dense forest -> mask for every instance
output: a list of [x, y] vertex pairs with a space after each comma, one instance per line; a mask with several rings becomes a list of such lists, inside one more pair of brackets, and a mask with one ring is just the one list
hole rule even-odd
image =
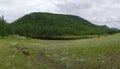
[[0, 18], [0, 35], [3, 39], [5, 36], [12, 35], [13, 34], [12, 27], [10, 27], [10, 24], [5, 21], [3, 16], [1, 17]]
[[40, 38], [38, 37], [54, 36], [68, 36], [72, 35], [76, 36], [83, 35], [96, 35], [109, 34], [113, 34], [118, 32], [118, 30], [112, 29], [106, 26], [101, 26], [95, 25], [84, 19], [80, 17], [71, 15], [56, 14], [48, 13], [43, 13], [38, 12], [34, 13], [28, 14], [18, 19], [12, 23], [8, 23], [5, 21], [3, 15], [0, 19], [0, 34], [2, 37], [7, 35], [11, 35], [15, 34], [28, 37], [35, 37]]

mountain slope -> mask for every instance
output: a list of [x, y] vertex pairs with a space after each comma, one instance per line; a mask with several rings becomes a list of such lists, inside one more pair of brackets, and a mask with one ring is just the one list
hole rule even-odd
[[36, 12], [38, 13], [34, 13], [28, 14], [20, 18], [11, 24], [14, 27], [15, 33], [23, 36], [35, 37], [48, 36], [60, 36], [75, 35], [91, 35], [96, 34], [94, 35], [98, 34], [100, 35], [101, 34], [106, 34], [111, 30], [108, 28], [104, 27], [95, 25], [84, 19], [80, 17], [71, 15], [56, 14], [48, 13], [44, 13]]

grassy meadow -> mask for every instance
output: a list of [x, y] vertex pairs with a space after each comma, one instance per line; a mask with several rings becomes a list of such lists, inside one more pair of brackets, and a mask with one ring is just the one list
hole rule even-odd
[[29, 38], [27, 39], [20, 37], [15, 38], [13, 37], [7, 37], [4, 39], [0, 39], [0, 69], [120, 69], [120, 34], [114, 34], [116, 35], [101, 36], [98, 40], [98, 37], [94, 38], [87, 39], [69, 40], [43, 40], [33, 39]]

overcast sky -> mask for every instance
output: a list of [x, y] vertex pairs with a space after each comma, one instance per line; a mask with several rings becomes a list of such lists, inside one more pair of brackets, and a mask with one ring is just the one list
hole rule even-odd
[[9, 22], [11, 22], [17, 19], [22, 16], [31, 12], [47, 12], [63, 14], [68, 14], [77, 15], [90, 21], [95, 24], [102, 25], [106, 25], [110, 27], [113, 27], [120, 28], [120, 0], [0, 0], [0, 15], [4, 15], [6, 20]]

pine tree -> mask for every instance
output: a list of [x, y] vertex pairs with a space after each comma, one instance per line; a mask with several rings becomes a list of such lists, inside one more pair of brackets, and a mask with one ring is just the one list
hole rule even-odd
[[4, 18], [3, 14], [2, 17], [0, 17], [1, 29], [1, 38], [3, 39], [5, 35], [5, 23], [6, 23], [4, 19]]

